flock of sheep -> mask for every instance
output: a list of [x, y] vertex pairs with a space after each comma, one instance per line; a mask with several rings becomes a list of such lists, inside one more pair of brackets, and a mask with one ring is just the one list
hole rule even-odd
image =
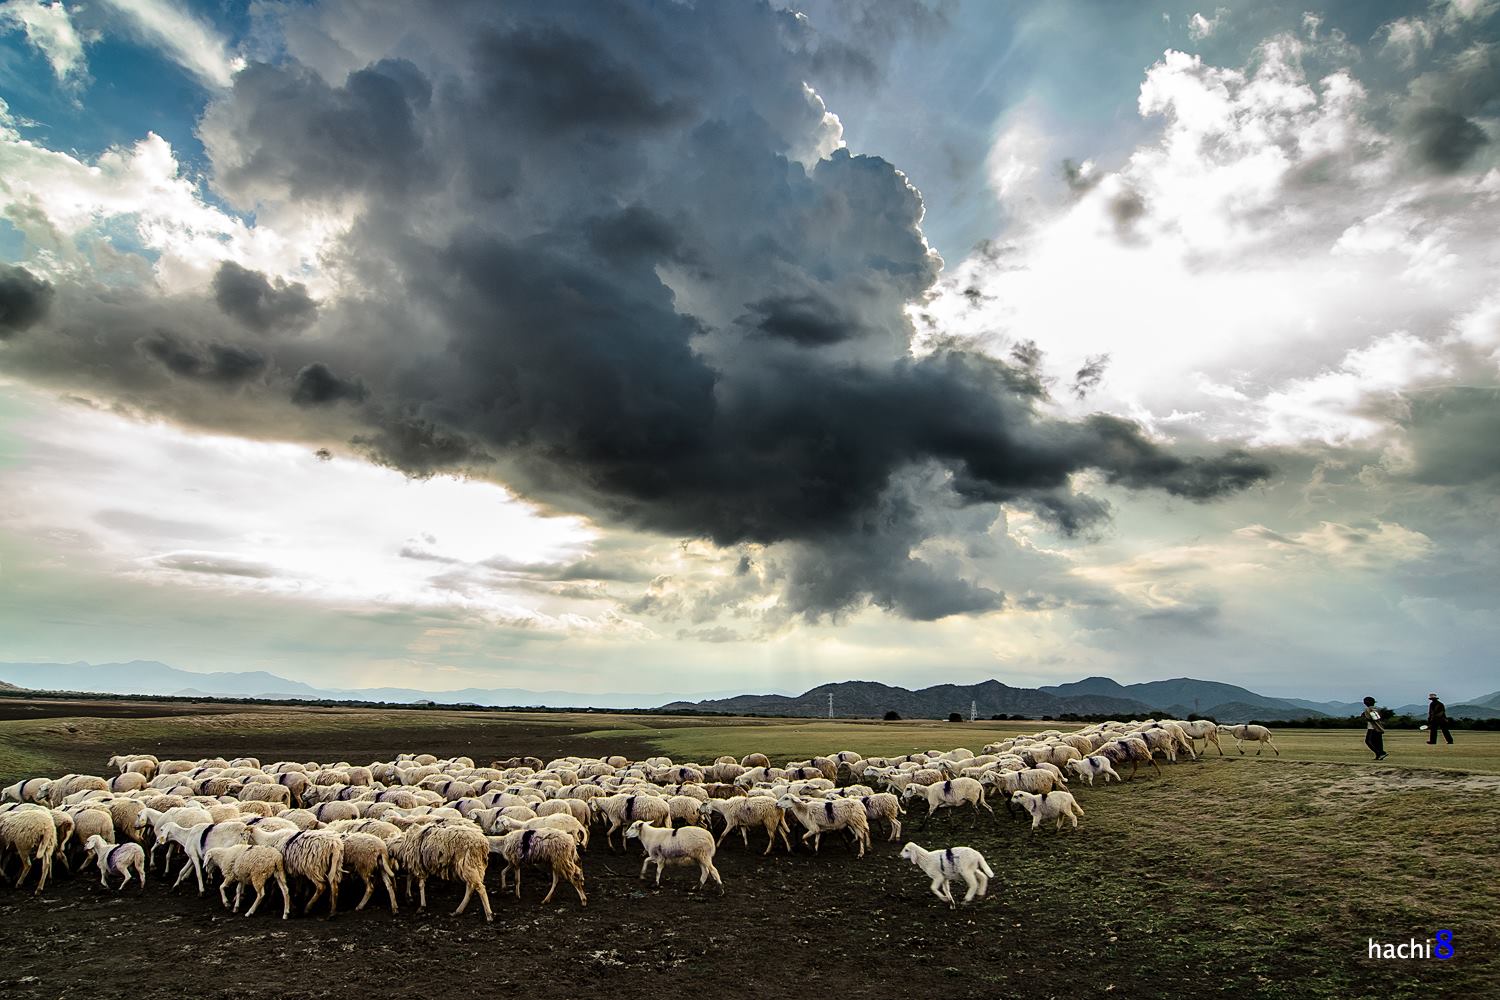
[[[711, 880], [724, 892], [714, 858], [718, 846], [736, 829], [747, 848], [752, 831], [766, 838], [765, 855], [780, 843], [790, 853], [792, 824], [816, 853], [825, 834], [840, 834], [862, 858], [882, 824], [890, 842], [900, 839], [907, 804], [926, 802], [928, 818], [947, 808], [986, 809], [994, 794], [1030, 816], [1033, 835], [1044, 823], [1077, 825], [1083, 811], [1068, 789], [1068, 781], [1121, 780], [1115, 766], [1157, 765], [1156, 758], [1196, 757], [1198, 740], [1219, 744], [1219, 733], [1269, 745], [1270, 733], [1262, 728], [1153, 720], [1135, 723], [1104, 723], [1068, 733], [1051, 730], [987, 745], [979, 756], [966, 749], [883, 758], [846, 751], [776, 767], [764, 754], [720, 758], [711, 765], [677, 764], [666, 758], [515, 758], [478, 768], [472, 759], [405, 754], [370, 766], [284, 762], [263, 765], [254, 758], [161, 761], [149, 754], [111, 757], [112, 777], [74, 774], [20, 781], [0, 791], [0, 871], [20, 887], [37, 867], [34, 892], [41, 893], [56, 865], [97, 867], [102, 884], [144, 888], [150, 869], [175, 875], [174, 889], [192, 876], [201, 895], [217, 880], [222, 905], [238, 913], [248, 890], [255, 895], [244, 915], [254, 914], [274, 882], [281, 895], [283, 919], [291, 914], [294, 892], [307, 891], [304, 914], [325, 898], [328, 916], [336, 914], [341, 883], [357, 876], [363, 887], [359, 910], [382, 888], [393, 913], [398, 912], [397, 878], [404, 875], [408, 900], [415, 883], [419, 910], [425, 908], [428, 879], [454, 881], [465, 888], [456, 915], [476, 896], [487, 920], [494, 919], [484, 881], [491, 861], [501, 864], [500, 890], [513, 878], [518, 899], [523, 869], [539, 868], [552, 876], [546, 904], [565, 880], [587, 904], [580, 854], [601, 829], [607, 843], [637, 841], [643, 850], [642, 879], [671, 865], [696, 866], [700, 889]], [[953, 907], [949, 881], [967, 883], [966, 902], [984, 894], [992, 872], [980, 853], [964, 846], [930, 851], [908, 841], [900, 854], [931, 878], [931, 892]]]

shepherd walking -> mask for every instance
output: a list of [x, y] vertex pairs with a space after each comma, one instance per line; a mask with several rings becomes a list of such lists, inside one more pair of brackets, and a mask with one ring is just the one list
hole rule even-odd
[[1383, 738], [1384, 728], [1381, 714], [1373, 697], [1364, 697], [1363, 702], [1365, 709], [1363, 716], [1367, 724], [1365, 741], [1370, 750], [1375, 754], [1375, 761], [1382, 761], [1388, 756], [1383, 747]]
[[1438, 731], [1440, 730], [1448, 745], [1452, 745], [1454, 741], [1449, 729], [1445, 706], [1443, 702], [1439, 700], [1436, 693], [1429, 693], [1428, 728], [1428, 745], [1436, 745]]

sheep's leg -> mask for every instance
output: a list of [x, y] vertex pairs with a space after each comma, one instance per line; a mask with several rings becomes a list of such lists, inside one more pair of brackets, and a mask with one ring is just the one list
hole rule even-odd
[[987, 875], [981, 870], [976, 868], [974, 873], [977, 883], [977, 895], [982, 897], [987, 894], [989, 879]]
[[321, 881], [313, 881], [314, 890], [303, 910], [305, 916], [309, 914], [317, 900], [324, 894], [325, 886]]
[[518, 900], [521, 898], [521, 884], [522, 870], [519, 865], [514, 868], [515, 880], [515, 895]]
[[1150, 762], [1155, 770], [1158, 777], [1162, 776], [1161, 770], [1159, 766], [1153, 757]]
[[487, 923], [493, 923], [493, 914], [487, 892], [481, 878], [473, 887], [478, 894], [482, 910], [484, 914]]
[[422, 876], [417, 879], [419, 894], [419, 911], [426, 909], [426, 902], [425, 889], [426, 877]]
[[398, 913], [397, 895], [396, 890], [392, 876], [387, 872], [382, 872], [382, 877], [388, 896], [392, 914]]
[[709, 873], [715, 882], [720, 892], [721, 896], [724, 895], [724, 889], [721, 877], [716, 867], [709, 860], [708, 867]]
[[110, 888], [108, 884], [107, 877], [108, 869], [101, 865], [100, 868], [100, 879], [101, 885], [107, 889]]
[[205, 895], [206, 890], [203, 872], [203, 867], [200, 859], [195, 856], [192, 860], [194, 870], [197, 877], [199, 896]]
[[463, 914], [473, 894], [474, 888], [472, 883], [466, 881], [464, 894], [453, 915], [458, 916]]
[[890, 819], [891, 829], [891, 833], [888, 839], [893, 843], [901, 838], [902, 824], [898, 818], [893, 817]]
[[657, 868], [655, 881], [655, 885], [659, 888], [664, 868], [664, 858], [658, 858], [656, 861]]
[[364, 883], [365, 891], [360, 901], [356, 906], [356, 911], [362, 910], [368, 903], [373, 895], [375, 888], [373, 874], [362, 876]]
[[971, 902], [979, 891], [979, 882], [976, 877], [979, 873], [976, 871], [964, 871], [963, 877], [968, 887], [968, 890], [964, 898], [965, 903]]
[[179, 872], [177, 877], [172, 886], [174, 891], [181, 885], [191, 870], [190, 866], [185, 863]]
[[1278, 757], [1279, 755], [1279, 749], [1275, 747], [1274, 743], [1271, 743], [1268, 739], [1267, 743], [1272, 746], [1273, 750]]
[[552, 873], [552, 880], [548, 891], [542, 901], [542, 905], [545, 905], [551, 901], [556, 890], [559, 880], [559, 873], [555, 867]]
[[[226, 909], [230, 906], [227, 893], [228, 883], [228, 879], [221, 881], [220, 886], [221, 903]], [[237, 888], [237, 897], [238, 895], [238, 886]]]
[[29, 873], [32, 865], [31, 859], [24, 855], [21, 858], [21, 869], [12, 887], [19, 889], [25, 878]]
[[[242, 902], [245, 883], [241, 882], [236, 885], [235, 899], [231, 911], [233, 913], [238, 913]], [[252, 913], [259, 900], [260, 896], [264, 894], [265, 881], [262, 881], [259, 886], [255, 887], [257, 891], [257, 898], [251, 908]]]
[[587, 903], [587, 898], [584, 889], [582, 873], [581, 869], [575, 868], [569, 872], [568, 877], [570, 884], [574, 887], [579, 899], [581, 907], [586, 907]]
[[288, 919], [290, 911], [290, 896], [289, 887], [286, 879], [284, 873], [278, 872], [276, 875], [283, 900], [283, 920]]
[[1265, 742], [1257, 739], [1257, 751], [1256, 756], [1260, 756], [1264, 748]]

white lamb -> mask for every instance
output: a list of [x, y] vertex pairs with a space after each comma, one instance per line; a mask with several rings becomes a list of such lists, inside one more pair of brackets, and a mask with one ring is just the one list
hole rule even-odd
[[1023, 791], [1014, 791], [1011, 797], [1014, 803], [1027, 811], [1032, 817], [1032, 834], [1034, 835], [1044, 820], [1055, 820], [1055, 830], [1060, 832], [1064, 820], [1071, 820], [1074, 830], [1078, 825], [1077, 819], [1085, 813], [1070, 792], [1054, 791], [1041, 796]]
[[976, 895], [981, 897], [987, 894], [988, 880], [995, 875], [979, 851], [964, 846], [953, 847], [940, 851], [927, 851], [912, 841], [904, 845], [900, 856], [920, 868], [932, 879], [930, 889], [937, 897], [957, 909], [948, 882], [962, 877], [968, 887], [964, 902], [971, 902]]
[[639, 839], [645, 851], [640, 877], [645, 878], [650, 865], [654, 863], [657, 867], [655, 885], [660, 886], [663, 870], [667, 864], [696, 864], [700, 872], [699, 889], [703, 887], [709, 878], [713, 879], [723, 895], [724, 891], [720, 875], [713, 863], [715, 848], [713, 834], [697, 826], [662, 829], [653, 827], [644, 821], [638, 820], [633, 822], [624, 834], [625, 839]]
[[130, 880], [133, 871], [138, 877], [140, 889], [144, 889], [146, 881], [144, 850], [137, 844], [129, 842], [117, 845], [96, 834], [88, 837], [83, 846], [86, 850], [94, 855], [100, 872], [101, 884], [109, 889], [108, 876], [112, 872], [123, 876], [119, 889], [123, 889]]
[[1106, 785], [1111, 777], [1118, 782], [1122, 780], [1111, 764], [1108, 758], [1101, 755], [1091, 755], [1081, 759], [1070, 760], [1067, 765], [1067, 769], [1076, 776], [1085, 779], [1092, 788], [1095, 776], [1102, 776]]
[[1228, 733], [1235, 738], [1237, 750], [1243, 755], [1243, 742], [1249, 741], [1258, 743], [1257, 756], [1261, 755], [1264, 746], [1270, 745], [1274, 751], [1279, 757], [1279, 749], [1273, 744], [1271, 731], [1267, 727], [1251, 724], [1239, 724], [1235, 725], [1221, 725], [1216, 728], [1219, 733]]

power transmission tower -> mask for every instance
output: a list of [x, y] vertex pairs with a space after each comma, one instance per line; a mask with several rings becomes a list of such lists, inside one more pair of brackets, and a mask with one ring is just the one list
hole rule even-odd
[[972, 723], [976, 721], [977, 717], [977, 700], [971, 700], [971, 704], [969, 716], [969, 721]]
[[833, 693], [829, 691], [828, 698], [828, 718], [833, 720], [834, 716], [833, 697]]

